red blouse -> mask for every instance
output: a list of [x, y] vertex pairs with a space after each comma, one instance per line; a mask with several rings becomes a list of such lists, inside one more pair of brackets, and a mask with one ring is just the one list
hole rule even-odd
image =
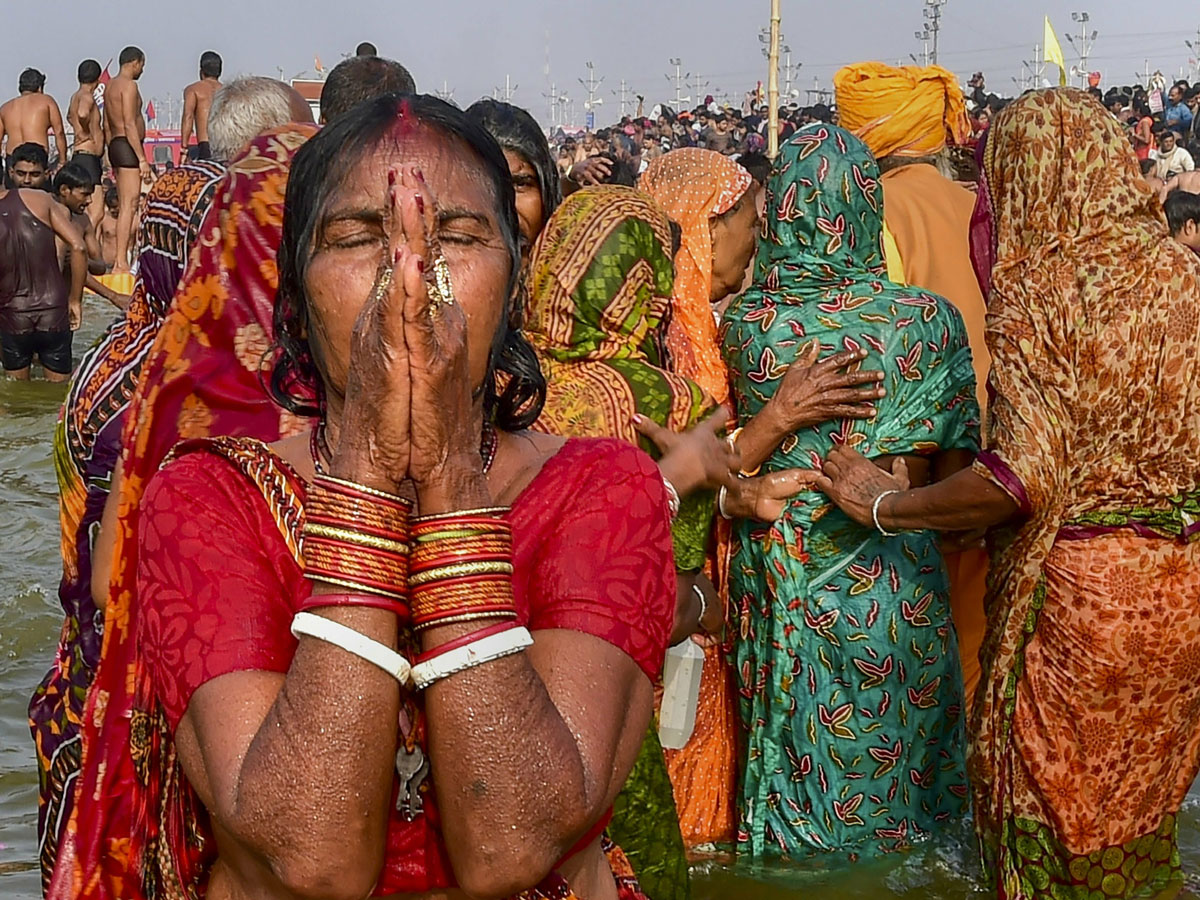
[[[138, 596], [144, 600], [139, 619], [140, 640], [157, 694], [172, 728], [176, 728], [196, 688], [219, 675], [246, 670], [287, 671], [298, 642], [289, 633], [291, 619], [311, 590], [258, 488], [224, 459], [205, 453], [192, 453], [170, 464], [153, 478], [142, 504], [138, 569]], [[597, 636], [628, 654], [651, 680], [657, 679], [664, 657], [675, 608], [675, 582], [666, 494], [658, 470], [648, 456], [621, 440], [569, 440], [519, 496], [507, 516], [514, 532], [514, 594], [520, 621], [532, 630], [570, 629]], [[386, 861], [377, 893], [430, 890], [455, 884], [441, 838], [431, 778], [420, 784], [424, 812], [409, 822], [393, 808], [388, 828]], [[293, 490], [303, 492], [302, 482], [292, 477]]]

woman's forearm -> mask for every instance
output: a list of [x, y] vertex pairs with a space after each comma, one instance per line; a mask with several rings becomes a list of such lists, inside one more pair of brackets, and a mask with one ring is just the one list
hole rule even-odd
[[[337, 646], [304, 636], [282, 682], [264, 673], [237, 673], [231, 677], [249, 679], [237, 685], [202, 686], [193, 698], [185, 720], [200, 738], [214, 815], [223, 831], [233, 836], [244, 853], [263, 862], [281, 884], [301, 897], [363, 898], [371, 892], [383, 863], [385, 838], [393, 779], [400, 687], [391, 676]], [[329, 608], [321, 614], [379, 642], [395, 648], [397, 627], [394, 614], [371, 609]], [[236, 752], [233, 723], [253, 717], [251, 697], [268, 690], [267, 711], [240, 759]]]
[[759, 468], [775, 451], [781, 442], [792, 430], [782, 421], [774, 405], [769, 403], [746, 423], [737, 437], [736, 445], [741, 458], [741, 464], [743, 471], [751, 472]]
[[[608, 802], [611, 756], [606, 771], [587, 758], [585, 733], [598, 728], [615, 732], [613, 721], [566, 721], [557, 703], [580, 704], [581, 696], [555, 696], [533, 664], [534, 654], [551, 654], [556, 632], [540, 632], [534, 649], [462, 672], [429, 687], [425, 693], [429, 730], [429, 747], [445, 839], [457, 880], [473, 896], [510, 896], [540, 881], [597, 820]], [[596, 701], [597, 715], [616, 715], [623, 709], [631, 719], [640, 714], [629, 690], [613, 690], [612, 672], [594, 672], [593, 689], [607, 676], [603, 701]], [[487, 622], [445, 627], [425, 640], [427, 648], [450, 640]], [[572, 667], [580, 678], [589, 661], [576, 650], [555, 660], [554, 666]], [[649, 714], [648, 702], [638, 727], [644, 732]]]
[[1003, 523], [1017, 514], [1019, 508], [1016, 502], [999, 487], [968, 469], [963, 469], [932, 485], [889, 495], [880, 500], [878, 522], [887, 531], [919, 530], [968, 531], [987, 528]]

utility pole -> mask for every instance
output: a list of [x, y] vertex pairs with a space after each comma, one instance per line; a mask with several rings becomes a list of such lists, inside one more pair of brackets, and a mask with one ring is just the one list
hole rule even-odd
[[1037, 89], [1042, 86], [1045, 67], [1045, 61], [1043, 51], [1040, 44], [1035, 44], [1033, 58], [1033, 62], [1024, 60], [1022, 64], [1030, 70], [1030, 87]]
[[691, 103], [691, 98], [682, 95], [682, 90], [686, 83], [686, 79], [690, 78], [690, 72], [686, 75], [682, 74], [681, 59], [677, 57], [669, 59], [669, 63], [675, 68], [675, 76], [667, 75], [666, 77], [669, 82], [673, 81], [675, 89], [674, 108], [677, 113], [682, 111], [684, 102]]
[[1185, 40], [1185, 44], [1193, 54], [1193, 58], [1189, 59], [1189, 64], [1195, 72], [1192, 79], [1193, 81], [1200, 80], [1200, 26], [1197, 29], [1197, 37], [1195, 42]]
[[938, 39], [940, 28], [941, 9], [948, 0], [925, 0], [923, 12], [926, 22], [926, 30], [930, 36], [931, 50], [929, 58], [932, 65], [938, 65]]
[[454, 89], [448, 86], [448, 82], [444, 79], [442, 89], [435, 91], [436, 96], [447, 102], [453, 101]]
[[1098, 33], [1094, 28], [1089, 37], [1088, 30], [1088, 25], [1090, 21], [1090, 16], [1088, 12], [1073, 12], [1071, 16], [1072, 20], [1080, 25], [1079, 43], [1076, 44], [1075, 39], [1070, 33], [1066, 34], [1066, 38], [1078, 55], [1079, 61], [1077, 72], [1080, 79], [1081, 86], [1086, 85], [1088, 76], [1088, 59]]
[[588, 92], [588, 98], [585, 104], [586, 127], [590, 130], [595, 128], [595, 107], [603, 103], [603, 99], [596, 97], [597, 90], [603, 82], [603, 77], [596, 81], [593, 62], [589, 61], [585, 63], [588, 71], [588, 80], [578, 79], [580, 83]]
[[706, 80], [702, 81], [702, 76], [698, 73], [687, 77], [694, 79], [694, 90], [693, 95], [698, 103], [702, 102], [703, 97], [705, 93], [705, 89], [709, 87], [710, 82]]
[[493, 90], [493, 99], [501, 100], [506, 103], [511, 103], [515, 92], [519, 85], [512, 85], [510, 75], [506, 75], [505, 85], [504, 88], [495, 87]]
[[629, 95], [631, 90], [625, 78], [620, 81], [620, 88], [619, 92], [614, 90], [611, 93], [619, 98], [620, 110], [620, 115], [623, 119], [627, 113], [627, 106], [629, 102]]
[[559, 101], [556, 84], [551, 82], [548, 92], [543, 92], [543, 97], [547, 99], [548, 105], [548, 112], [551, 128], [558, 126]]
[[920, 61], [911, 53], [909, 55], [913, 62], [926, 67], [930, 65], [930, 43], [932, 36], [928, 23], [923, 30], [914, 32], [915, 38], [922, 42], [922, 54]]
[[780, 0], [771, 0], [771, 11], [768, 60], [768, 139], [767, 156], [773, 161], [778, 157], [779, 127], [779, 95], [778, 72], [781, 23]]

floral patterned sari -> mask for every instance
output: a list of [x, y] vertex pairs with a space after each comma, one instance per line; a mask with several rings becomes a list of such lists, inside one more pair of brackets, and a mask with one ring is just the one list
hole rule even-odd
[[995, 247], [987, 334], [993, 360], [988, 446], [974, 470], [1009, 493], [1022, 510], [1022, 520], [993, 536], [983, 677], [973, 712], [971, 770], [977, 823], [988, 873], [995, 873], [1001, 898], [1135, 897], [1158, 892], [1180, 876], [1174, 818], [1200, 766], [1200, 546], [1196, 543], [1200, 478], [1200, 260], [1169, 238], [1157, 200], [1141, 180], [1134, 153], [1121, 129], [1096, 101], [1076, 89], [1057, 89], [1026, 95], [1000, 114], [989, 131], [985, 163]]
[[[853, 522], [816, 491], [798, 493], [775, 523], [736, 522], [730, 591], [739, 625], [735, 651], [741, 719], [746, 734], [739, 845], [752, 854], [802, 858], [835, 854], [853, 858], [899, 850], [966, 812], [965, 735], [961, 672], [949, 604], [947, 575], [934, 533], [914, 532], [888, 537]], [[817, 339], [824, 353], [866, 348], [865, 367], [884, 371], [887, 392], [873, 421], [828, 421], [789, 436], [763, 467], [767, 470], [816, 467], [833, 446], [845, 443], [869, 457], [977, 450], [978, 416], [971, 357], [961, 316], [947, 300], [887, 281], [882, 246], [882, 198], [876, 162], [860, 140], [833, 125], [802, 128], [781, 150], [778, 173], [769, 183], [765, 235], [757, 252], [755, 285], [727, 309], [724, 347], [742, 422], [758, 413], [776, 389], [798, 347]]]

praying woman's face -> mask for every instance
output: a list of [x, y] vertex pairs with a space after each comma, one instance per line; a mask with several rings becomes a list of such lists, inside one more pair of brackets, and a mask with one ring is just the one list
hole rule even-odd
[[386, 254], [391, 226], [389, 173], [414, 168], [421, 172], [438, 209], [437, 239], [448, 265], [455, 299], [462, 306], [468, 322], [468, 355], [473, 388], [478, 389], [485, 380], [493, 339], [510, 303], [506, 295], [512, 260], [500, 226], [497, 197], [485, 168], [465, 144], [419, 122], [386, 138], [349, 172], [343, 184], [329, 198], [319, 216], [305, 281], [309, 307], [309, 342], [329, 396], [344, 396], [355, 322], [367, 299], [372, 295]]

